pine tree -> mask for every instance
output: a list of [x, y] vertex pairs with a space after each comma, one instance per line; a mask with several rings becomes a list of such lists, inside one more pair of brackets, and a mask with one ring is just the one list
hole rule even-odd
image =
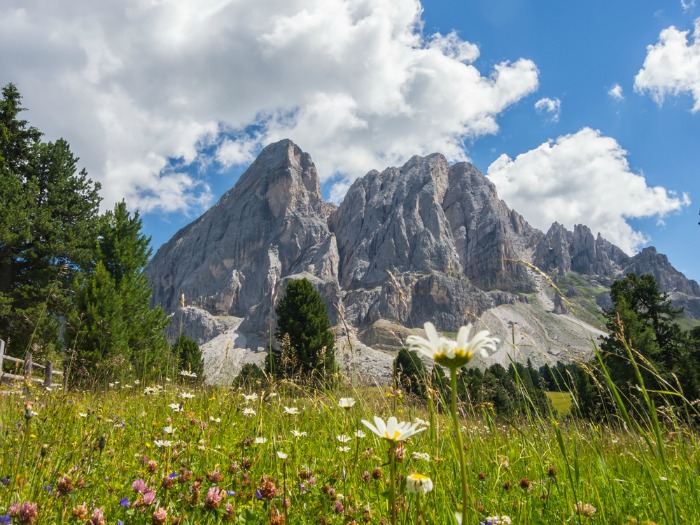
[[59, 319], [67, 313], [70, 286], [76, 271], [90, 262], [94, 255], [99, 196], [99, 184], [92, 182], [84, 171], [77, 172], [77, 160], [64, 140], [41, 143], [41, 133], [18, 116], [23, 111], [20, 94], [14, 85], [8, 84], [2, 91], [0, 103], [0, 217], [0, 335], [9, 340], [8, 352], [22, 355], [32, 344], [48, 351], [59, 348]]
[[[113, 371], [112, 376], [128, 374], [140, 379], [146, 380], [174, 374], [176, 365], [164, 334], [164, 329], [169, 321], [161, 307], [150, 308], [152, 291], [143, 271], [150, 255], [149, 239], [141, 233], [142, 222], [137, 211], [132, 217], [125, 204], [121, 202], [101, 218], [96, 253], [97, 260], [94, 269], [87, 270], [78, 288], [76, 311], [68, 323], [67, 337], [70, 348], [78, 354], [77, 363], [90, 362], [98, 355], [123, 368], [119, 373]], [[100, 283], [101, 288], [108, 289], [107, 280], [111, 285], [113, 298], [108, 298], [105, 292], [103, 300], [111, 302], [111, 306], [104, 305], [100, 308], [87, 309], [95, 283]], [[92, 328], [103, 326], [123, 326], [123, 344], [111, 345], [110, 333]], [[86, 367], [88, 371], [94, 371], [96, 367]], [[95, 350], [107, 347], [108, 352]]]
[[[311, 377], [328, 381], [337, 368], [335, 357], [334, 337], [331, 331], [325, 304], [308, 279], [300, 280], [292, 280], [288, 283], [285, 294], [276, 310], [277, 318], [276, 339], [281, 342], [286, 334], [289, 338], [290, 346], [295, 353], [295, 360], [299, 365], [299, 370], [303, 376]], [[273, 365], [271, 370], [276, 371]]]
[[401, 348], [398, 353], [393, 363], [393, 372], [395, 377], [402, 389], [417, 396], [421, 397], [425, 396], [427, 372], [425, 366], [415, 351], [410, 351], [405, 348]]
[[100, 260], [93, 272], [87, 276], [81, 286], [76, 302], [76, 309], [72, 316], [69, 326], [73, 326], [72, 348], [76, 352], [69, 357], [68, 366], [71, 384], [77, 382], [84, 386], [110, 382], [117, 380], [124, 380], [128, 375], [130, 360], [127, 325], [123, 313], [123, 305], [112, 277]]
[[197, 342], [184, 334], [179, 336], [174, 345], [172, 351], [178, 362], [178, 369], [183, 377], [191, 377], [193, 373], [197, 383], [201, 383], [204, 378], [204, 368], [202, 352]]
[[[624, 339], [632, 350], [646, 388], [651, 391], [667, 391], [669, 385], [675, 386], [678, 377], [682, 388], [691, 394], [697, 391], [698, 378], [694, 372], [690, 338], [675, 321], [682, 314], [682, 309], [674, 308], [668, 298], [668, 294], [661, 292], [655, 279], [650, 275], [637, 275], [630, 273], [623, 279], [616, 281], [611, 288], [612, 308], [606, 310], [607, 326], [612, 335], [602, 338], [600, 346], [606, 366], [612, 379], [628, 400], [632, 401], [638, 397], [639, 382], [626, 347], [620, 339]], [[679, 400], [668, 398], [671, 402]]]
[[170, 322], [161, 306], [151, 308], [152, 289], [144, 271], [151, 254], [150, 239], [141, 233], [142, 222], [137, 210], [132, 216], [123, 201], [115, 205], [114, 211], [108, 211], [101, 220], [98, 256], [114, 280], [116, 288], [120, 296], [125, 319], [129, 322], [128, 340], [131, 356], [131, 360], [136, 376], [140, 378], [155, 378], [174, 371], [174, 364], [171, 360], [170, 347], [164, 335], [164, 330]]

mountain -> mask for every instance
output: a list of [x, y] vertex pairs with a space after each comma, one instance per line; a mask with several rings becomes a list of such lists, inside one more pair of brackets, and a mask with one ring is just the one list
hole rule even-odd
[[[201, 217], [183, 229], [157, 251], [146, 270], [154, 289], [153, 301], [174, 314], [170, 337], [184, 332], [204, 343], [206, 368], [227, 381], [243, 361], [262, 361], [273, 327], [274, 308], [289, 279], [308, 277], [325, 300], [332, 322], [341, 328], [346, 364], [359, 372], [383, 376], [391, 359], [383, 350], [398, 349], [411, 329], [431, 320], [441, 330], [452, 332], [467, 322], [478, 320], [505, 341], [490, 361], [532, 360], [535, 364], [563, 359], [574, 359], [591, 352], [591, 340], [602, 333], [595, 314], [610, 301], [606, 291], [614, 280], [627, 272], [652, 273], [667, 292], [693, 316], [700, 317], [700, 287], [675, 270], [665, 257], [649, 247], [632, 258], [582, 224], [570, 231], [555, 222], [546, 234], [530, 226], [525, 219], [499, 199], [494, 185], [470, 163], [448, 164], [443, 155], [415, 156], [402, 167], [370, 172], [352, 185], [339, 207], [322, 200], [318, 174], [310, 156], [287, 139], [266, 147], [230, 191]], [[565, 287], [565, 299], [554, 293], [549, 280]], [[187, 307], [181, 307], [183, 293]]]

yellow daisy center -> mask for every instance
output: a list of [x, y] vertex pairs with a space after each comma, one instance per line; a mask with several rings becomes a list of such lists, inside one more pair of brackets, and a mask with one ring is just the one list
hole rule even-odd
[[393, 437], [390, 436], [388, 431], [385, 431], [385, 436], [384, 436], [386, 439], [395, 441], [401, 434], [401, 432], [397, 430], [396, 430], [393, 435]]

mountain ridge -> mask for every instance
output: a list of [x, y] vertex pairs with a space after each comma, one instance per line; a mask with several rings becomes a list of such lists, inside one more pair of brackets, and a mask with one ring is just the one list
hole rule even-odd
[[[322, 199], [318, 174], [310, 156], [288, 139], [267, 146], [236, 183], [212, 208], [180, 231], [157, 251], [146, 270], [154, 289], [153, 301], [175, 315], [177, 329], [214, 338], [232, 324], [213, 322], [218, 317], [238, 319], [232, 342], [252, 348], [266, 346], [274, 319], [274, 307], [290, 278], [308, 277], [325, 300], [332, 322], [365, 344], [396, 340], [399, 347], [404, 337], [394, 335], [429, 320], [444, 331], [454, 331], [464, 323], [480, 319], [490, 311], [498, 326], [488, 328], [505, 340], [510, 317], [524, 317], [518, 304], [541, 310], [540, 320], [528, 325], [536, 332], [543, 316], [567, 313], [562, 301], [555, 301], [553, 292], [544, 289], [541, 277], [529, 267], [533, 265], [556, 277], [574, 272], [605, 288], [627, 271], [653, 273], [664, 290], [693, 316], [700, 319], [700, 286], [673, 268], [668, 259], [650, 247], [631, 257], [584, 225], [576, 225], [572, 232], [555, 222], [546, 233], [536, 229], [498, 197], [495, 186], [470, 163], [449, 164], [443, 155], [414, 156], [402, 166], [370, 171], [351, 185], [343, 201], [336, 207]], [[557, 360], [562, 353], [555, 338], [539, 338], [537, 362]], [[182, 294], [200, 313], [179, 308]], [[573, 356], [585, 351], [585, 344], [578, 341]], [[606, 304], [604, 293], [594, 302]]]

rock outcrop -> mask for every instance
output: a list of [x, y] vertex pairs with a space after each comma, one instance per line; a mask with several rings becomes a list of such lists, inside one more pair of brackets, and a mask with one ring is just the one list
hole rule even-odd
[[[209, 341], [209, 368], [223, 351], [226, 360], [242, 354], [229, 350], [230, 343], [255, 349], [266, 346], [274, 320], [274, 309], [289, 279], [307, 277], [324, 298], [331, 320], [359, 345], [400, 346], [408, 330], [430, 320], [444, 331], [454, 331], [468, 320], [493, 319], [496, 327], [489, 327], [506, 341], [514, 321], [529, 330], [550, 327], [540, 335], [527, 332], [544, 357], [533, 357], [533, 364], [561, 358], [563, 342], [553, 335], [558, 326], [566, 334], [573, 329], [566, 302], [553, 296], [549, 286], [533, 265], [557, 279], [575, 272], [596, 286], [591, 300], [607, 305], [604, 288], [627, 272], [651, 273], [677, 304], [684, 306], [690, 314], [700, 319], [700, 286], [673, 268], [665, 257], [649, 247], [632, 258], [582, 224], [570, 231], [556, 222], [546, 234], [535, 229], [497, 197], [495, 186], [470, 163], [449, 164], [441, 154], [411, 158], [403, 167], [372, 171], [355, 182], [338, 208], [322, 200], [318, 175], [310, 156], [287, 139], [266, 147], [234, 186], [208, 212], [183, 229], [157, 251], [146, 271], [155, 291], [153, 301], [175, 315], [169, 337], [185, 332], [202, 343]], [[590, 329], [587, 334], [572, 336], [571, 341], [587, 341], [586, 346], [571, 348], [573, 353], [590, 352]], [[365, 357], [355, 356], [347, 363], [380, 363], [368, 349]], [[221, 375], [227, 377], [241, 365], [236, 357]], [[578, 292], [571, 284], [565, 291], [570, 298]], [[181, 294], [190, 306], [180, 309]]]
[[338, 283], [338, 252], [334, 236], [329, 230], [326, 219], [326, 205], [321, 196], [317, 171], [310, 157], [290, 141], [286, 140], [267, 146], [233, 188], [221, 197], [218, 203], [190, 225], [182, 229], [155, 254], [146, 271], [153, 285], [153, 301], [169, 311], [176, 310], [181, 294], [215, 316], [232, 316], [244, 318], [241, 329], [252, 333], [263, 331], [269, 326], [271, 302], [283, 286], [282, 279], [302, 274], [311, 277], [328, 302], [334, 304], [341, 298]]

